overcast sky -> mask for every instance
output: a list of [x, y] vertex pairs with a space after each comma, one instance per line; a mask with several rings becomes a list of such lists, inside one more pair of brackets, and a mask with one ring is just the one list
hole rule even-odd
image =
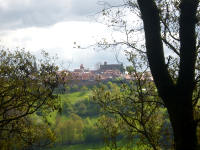
[[[91, 47], [86, 49], [78, 49], [74, 48], [74, 42], [84, 47], [94, 44], [103, 37], [110, 35], [110, 30], [105, 25], [96, 22], [94, 18], [95, 14], [102, 10], [104, 6], [100, 5], [99, 6], [100, 0], [0, 0], [0, 45], [10, 49], [23, 48], [37, 55], [40, 50], [45, 50], [52, 55], [57, 54], [64, 67], [71, 70], [79, 67], [80, 64], [84, 64], [86, 68], [94, 68], [96, 63], [107, 61], [109, 63], [116, 63], [115, 52], [114, 50], [95, 50]], [[118, 5], [122, 3], [120, 0], [108, 0], [106, 1], [112, 5]], [[117, 51], [119, 54], [119, 58], [122, 62], [126, 60], [121, 51]]]

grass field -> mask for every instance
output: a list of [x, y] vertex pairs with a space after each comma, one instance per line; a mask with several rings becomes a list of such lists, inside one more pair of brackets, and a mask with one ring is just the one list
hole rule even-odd
[[89, 99], [89, 97], [91, 93], [90, 91], [81, 91], [79, 92], [75, 92], [67, 94], [64, 94], [60, 95], [60, 97], [63, 102], [66, 101], [70, 101], [71, 104], [74, 104], [80, 101], [87, 99]]
[[[60, 94], [59, 96], [61, 100], [61, 105], [65, 102], [69, 102], [73, 105], [78, 102], [83, 101], [89, 99], [91, 92], [89, 91], [77, 91], [79, 92], [74, 92], [67, 94]], [[54, 124], [55, 122], [55, 120], [57, 113], [55, 110], [54, 112], [50, 113], [47, 117], [49, 123]], [[65, 117], [67, 116], [62, 116]]]

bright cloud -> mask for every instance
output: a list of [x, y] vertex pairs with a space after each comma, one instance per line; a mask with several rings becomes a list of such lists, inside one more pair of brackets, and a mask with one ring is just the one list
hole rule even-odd
[[[64, 22], [58, 23], [50, 27], [42, 28], [37, 28], [35, 27], [15, 30], [4, 32], [0, 32], [1, 45], [11, 49], [15, 49], [16, 47], [23, 48], [29, 51], [33, 52], [37, 54], [40, 50], [44, 49], [53, 55], [57, 54], [61, 60], [65, 63], [71, 63], [71, 68], [78, 67], [80, 63], [88, 65], [88, 67], [92, 67], [98, 62], [106, 61], [111, 62], [115, 61], [116, 62], [115, 58], [115, 54], [110, 50], [106, 51], [104, 50], [98, 52], [91, 47], [87, 49], [77, 49], [72, 47], [79, 45], [83, 47], [87, 47], [94, 44], [102, 38], [110, 36], [111, 32], [105, 25], [99, 23], [89, 22], [74, 21], [68, 22]], [[74, 45], [74, 43], [75, 42], [78, 44]]]
[[[115, 55], [112, 50], [102, 51], [96, 52], [91, 46], [87, 49], [78, 49], [74, 48], [74, 42], [83, 47], [86, 47], [94, 44], [102, 38], [105, 37], [111, 39], [110, 35], [111, 31], [104, 25], [93, 21], [92, 20], [91, 16], [100, 11], [103, 7], [98, 5], [98, 0], [28, 0], [0, 0], [0, 45], [7, 47], [5, 48], [15, 49], [16, 47], [23, 48], [36, 54], [37, 55], [39, 51], [43, 49], [47, 51], [52, 55], [57, 54], [62, 62], [67, 66], [70, 64], [70, 69], [77, 68], [82, 62], [87, 67], [92, 68], [98, 62], [108, 61], [108, 63], [116, 63]], [[109, 0], [110, 5], [117, 5], [121, 2], [118, 0]], [[123, 36], [119, 33], [115, 33], [115, 38]], [[124, 54], [121, 54], [121, 59], [125, 59]]]

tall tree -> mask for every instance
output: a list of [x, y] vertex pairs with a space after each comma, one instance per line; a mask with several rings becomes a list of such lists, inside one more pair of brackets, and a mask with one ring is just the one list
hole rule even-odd
[[195, 85], [195, 65], [197, 53], [196, 44], [195, 27], [197, 23], [196, 15], [198, 4], [198, 0], [181, 0], [179, 5], [180, 13], [179, 21], [180, 55], [180, 60], [178, 78], [176, 83], [174, 83], [167, 69], [164, 56], [163, 50], [163, 46], [161, 34], [161, 27], [160, 22], [161, 22], [159, 10], [156, 4], [156, 0], [138, 0], [138, 3], [142, 18], [144, 26], [147, 56], [151, 71], [159, 94], [164, 102], [169, 114], [174, 133], [175, 149], [180, 150], [188, 149], [193, 150], [197, 149], [197, 138], [196, 134], [197, 124], [193, 115], [194, 111], [193, 104], [193, 93]]
[[[134, 50], [140, 53], [145, 53], [148, 59], [148, 63], [159, 95], [162, 99], [168, 111], [170, 120], [173, 128], [174, 140], [174, 148], [177, 150], [195, 150], [198, 148], [197, 133], [197, 129], [199, 121], [199, 115], [196, 114], [199, 98], [199, 50], [200, 46], [199, 37], [199, 22], [198, 18], [199, 14], [199, 0], [130, 0], [126, 0], [124, 5], [117, 7], [112, 7], [114, 13], [111, 13], [110, 8], [105, 8], [102, 14], [107, 17], [106, 20], [110, 20], [110, 26], [117, 28], [125, 33], [125, 40], [120, 41], [119, 39], [111, 41], [101, 42], [97, 43], [104, 48], [120, 45], [125, 45], [130, 49]], [[171, 50], [176, 57], [178, 61], [176, 61], [177, 65], [170, 66], [172, 62], [169, 56], [166, 62], [165, 54], [166, 49]], [[134, 18], [130, 24], [126, 23], [130, 20], [130, 14], [137, 14], [131, 16]], [[141, 40], [141, 34], [144, 34], [144, 41]], [[140, 40], [135, 40], [136, 36]], [[123, 17], [129, 14], [127, 18]], [[140, 26], [135, 27], [138, 23]], [[138, 18], [134, 17], [138, 15]]]

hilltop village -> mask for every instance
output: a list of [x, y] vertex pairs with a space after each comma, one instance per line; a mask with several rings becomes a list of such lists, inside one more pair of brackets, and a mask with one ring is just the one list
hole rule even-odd
[[[96, 70], [92, 70], [86, 69], [85, 68], [83, 64], [81, 64], [79, 69], [74, 69], [73, 71], [69, 71], [65, 70], [59, 72], [59, 74], [63, 73], [68, 75], [67, 78], [66, 78], [62, 80], [80, 81], [95, 81], [99, 80], [103, 81], [110, 80], [118, 78], [126, 80], [129, 80], [134, 78], [134, 75], [132, 75], [125, 73], [125, 70], [123, 64], [109, 64], [106, 62], [104, 62], [104, 64], [98, 66], [100, 67]], [[152, 80], [153, 80], [151, 75], [150, 72], [147, 72], [146, 74], [141, 77], [147, 79]]]
[[124, 69], [123, 64], [107, 64], [107, 62], [104, 62], [104, 64], [99, 66], [99, 69], [95, 70], [91, 70], [87, 69], [84, 68], [83, 64], [81, 64], [79, 69], [75, 69], [75, 70], [71, 72], [72, 78], [72, 80], [87, 80], [91, 81], [99, 79], [102, 80], [106, 80], [115, 78], [120, 77], [122, 77], [124, 74]]

